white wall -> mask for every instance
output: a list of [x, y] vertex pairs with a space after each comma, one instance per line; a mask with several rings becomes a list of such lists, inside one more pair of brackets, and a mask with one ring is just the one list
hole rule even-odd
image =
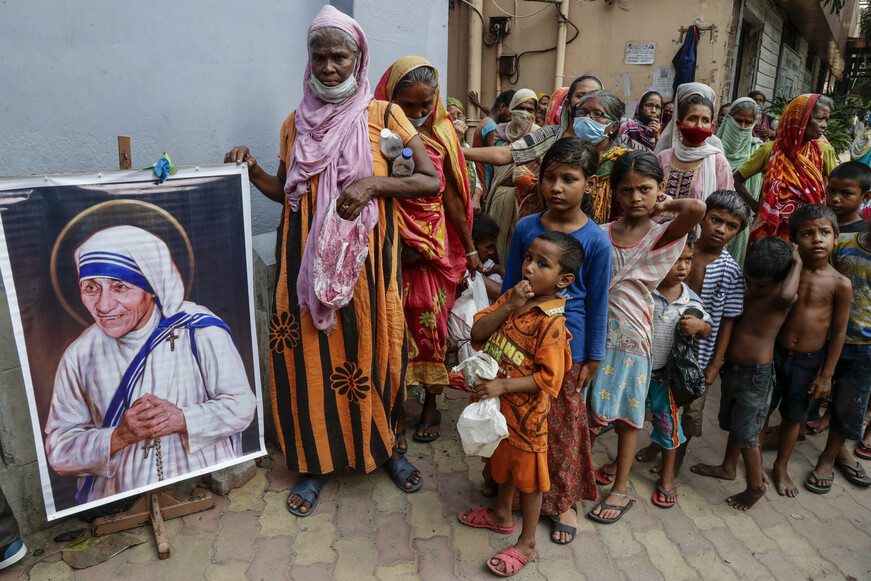
[[[117, 134], [131, 135], [133, 167], [149, 166], [167, 150], [176, 165], [221, 163], [224, 153], [235, 144], [247, 144], [263, 167], [272, 173], [276, 170], [280, 124], [301, 99], [306, 56], [305, 31], [325, 0], [295, 0], [288, 2], [253, 0], [246, 3], [155, 0], [144, 4], [98, 0], [0, 2], [0, 175], [117, 169]], [[387, 66], [403, 54], [424, 54], [440, 69], [447, 61], [447, 3], [418, 0], [356, 0], [353, 11], [367, 33], [373, 49], [370, 79], [374, 85]], [[281, 207], [252, 191], [252, 220], [255, 235], [275, 228]]]
[[371, 51], [370, 66], [370, 80], [373, 89], [389, 66], [402, 56], [422, 56], [428, 59], [438, 70], [442, 86], [442, 98], [446, 97], [445, 86], [447, 82], [448, 34], [448, 3], [444, 0], [354, 0], [354, 16], [366, 32]]

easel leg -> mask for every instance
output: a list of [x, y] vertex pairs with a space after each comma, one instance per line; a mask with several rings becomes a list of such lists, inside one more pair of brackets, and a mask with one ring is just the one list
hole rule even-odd
[[151, 517], [151, 523], [157, 546], [159, 559], [165, 559], [170, 558], [171, 550], [166, 531], [160, 505], [159, 497], [157, 493], [152, 491], [148, 493]]

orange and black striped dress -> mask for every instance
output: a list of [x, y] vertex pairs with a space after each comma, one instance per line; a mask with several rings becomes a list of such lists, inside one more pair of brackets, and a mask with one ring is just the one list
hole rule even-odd
[[[311, 179], [307, 194], [300, 201], [300, 211], [294, 212], [285, 204], [279, 231], [277, 254], [279, 268], [270, 321], [271, 387], [273, 412], [277, 433], [290, 469], [313, 474], [326, 474], [348, 467], [361, 472], [372, 472], [390, 457], [393, 449], [395, 417], [405, 398], [405, 376], [407, 353], [400, 281], [399, 237], [392, 198], [378, 198], [379, 222], [370, 234], [368, 257], [354, 289], [353, 301], [336, 313], [336, 325], [330, 335], [317, 330], [309, 314], [301, 314], [295, 289], [303, 250], [308, 241], [308, 232], [317, 202], [317, 179]], [[379, 151], [379, 134], [384, 125], [386, 102], [373, 100], [368, 109], [370, 138], [374, 163], [373, 176], [388, 176], [388, 162]], [[295, 138], [294, 113], [290, 113], [282, 127], [279, 157], [289, 166], [288, 156]], [[418, 133], [403, 115], [394, 115], [392, 109], [388, 125], [407, 143]]]

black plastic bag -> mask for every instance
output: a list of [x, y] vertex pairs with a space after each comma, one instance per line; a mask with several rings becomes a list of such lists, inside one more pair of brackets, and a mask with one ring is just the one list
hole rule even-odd
[[[685, 336], [680, 330], [680, 321], [677, 322], [675, 331], [673, 347], [667, 359], [664, 374], [668, 379], [674, 401], [679, 407], [688, 404], [702, 396], [706, 390], [704, 371], [698, 361], [698, 339], [694, 336]], [[682, 314], [693, 316], [701, 319], [704, 315], [697, 309], [689, 308]]]

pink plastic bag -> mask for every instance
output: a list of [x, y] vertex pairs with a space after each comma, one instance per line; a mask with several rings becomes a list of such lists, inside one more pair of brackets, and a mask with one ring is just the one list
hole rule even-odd
[[322, 303], [333, 309], [343, 308], [352, 300], [354, 288], [367, 257], [369, 240], [367, 228], [363, 225], [360, 215], [353, 222], [342, 219], [336, 212], [336, 203], [334, 199], [329, 206], [315, 251], [313, 270], [313, 279], [315, 294]]

